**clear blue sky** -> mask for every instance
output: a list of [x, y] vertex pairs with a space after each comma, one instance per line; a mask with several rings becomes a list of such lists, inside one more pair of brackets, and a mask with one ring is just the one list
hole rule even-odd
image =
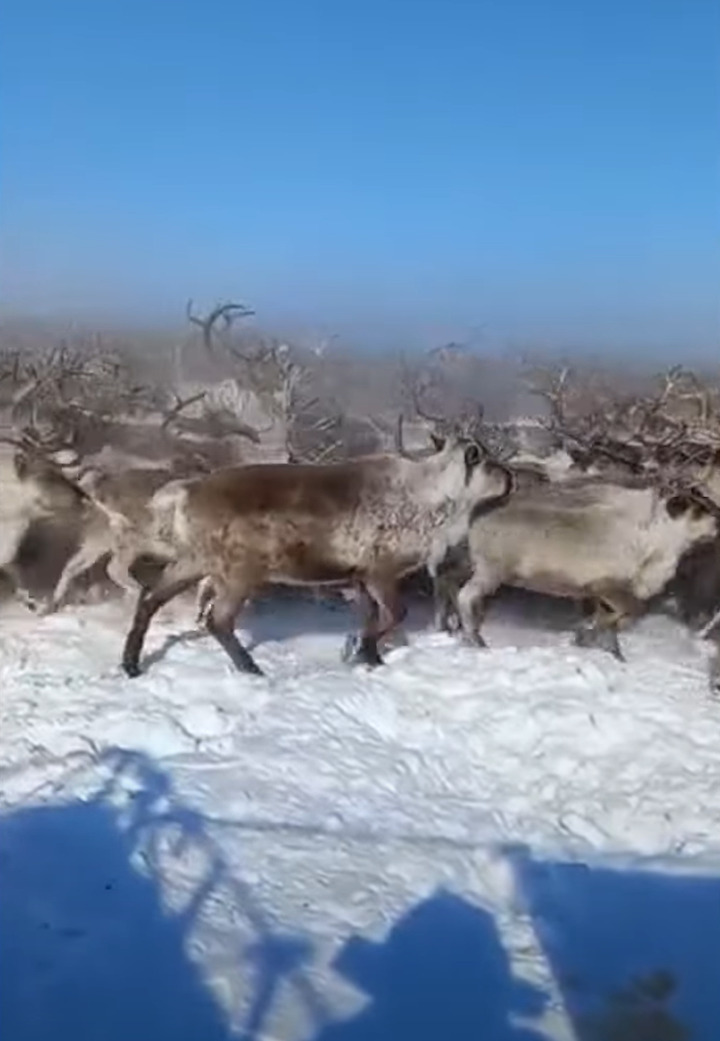
[[243, 0], [4, 0], [0, 42], [1, 238], [0, 297], [4, 311], [121, 313], [130, 318], [177, 316], [190, 294], [204, 304], [229, 294], [249, 299], [269, 318], [281, 317], [346, 330], [457, 331], [485, 325], [492, 335], [627, 345], [710, 344], [717, 341], [720, 248], [720, 2], [714, 0]]

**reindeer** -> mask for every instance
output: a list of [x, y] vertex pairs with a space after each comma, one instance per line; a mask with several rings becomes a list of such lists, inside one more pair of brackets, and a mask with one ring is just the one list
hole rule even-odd
[[[159, 432], [180, 431], [183, 440], [204, 449], [199, 459], [183, 459], [186, 466], [195, 462], [194, 473], [173, 473], [153, 467], [123, 464], [123, 453], [113, 452], [112, 473], [106, 468], [112, 460], [98, 457], [85, 461], [91, 464], [76, 472], [80, 485], [96, 507], [83, 513], [80, 547], [67, 563], [45, 609], [49, 611], [57, 609], [73, 580], [103, 557], [108, 557], [107, 571], [112, 580], [124, 590], [137, 592], [137, 585], [131, 566], [140, 546], [146, 545], [150, 515], [147, 507], [153, 494], [171, 479], [198, 475], [198, 470], [208, 472], [216, 467], [202, 466], [203, 457], [216, 455], [231, 437], [243, 437], [257, 447], [270, 427], [259, 428], [244, 422], [227, 408], [210, 406], [207, 390], [195, 390], [184, 396], [171, 391], [172, 400], [163, 413]], [[287, 399], [282, 406], [290, 415], [296, 385], [302, 373], [277, 348], [263, 345], [257, 355], [250, 355], [232, 347], [230, 352], [254, 371], [253, 366], [270, 367], [274, 376], [281, 377], [281, 392]], [[222, 321], [228, 330], [236, 317], [253, 314], [249, 308], [236, 303], [220, 304], [205, 318], [194, 315], [190, 301], [187, 308], [187, 319], [201, 328], [206, 349], [211, 356], [215, 351], [215, 326]], [[204, 580], [200, 587], [197, 606], [197, 623], [202, 625], [212, 599], [212, 584]], [[189, 416], [188, 409], [203, 402], [206, 412], [200, 419]], [[290, 460], [296, 463], [302, 460], [287, 441], [286, 447]], [[206, 444], [208, 433], [210, 437], [209, 451]]]
[[[38, 358], [14, 357], [12, 366], [0, 375], [13, 385], [10, 415], [13, 426], [30, 415], [32, 429], [47, 428], [38, 449], [84, 492], [72, 498], [73, 508], [62, 506], [69, 526], [78, 533], [79, 546], [68, 561], [42, 611], [56, 611], [74, 580], [103, 557], [108, 558], [108, 576], [125, 591], [138, 589], [129, 567], [136, 542], [142, 543], [147, 519], [145, 508], [149, 497], [170, 479], [189, 476], [240, 460], [228, 443], [239, 436], [259, 446], [264, 431], [247, 424], [229, 410], [211, 406], [206, 389], [182, 395], [171, 392], [166, 408], [147, 388], [134, 386], [127, 393], [152, 401], [157, 421], [130, 424], [126, 431], [135, 435], [134, 453], [104, 442], [101, 452], [96, 450], [108, 424], [117, 426], [117, 416], [96, 415], [87, 405], [85, 394], [97, 385], [92, 382], [99, 371], [103, 393], [113, 378], [112, 364], [99, 355], [73, 351], [63, 345]], [[7, 551], [8, 568], [33, 514], [52, 515], [53, 509], [44, 497], [41, 511], [34, 500], [19, 505]], [[250, 313], [248, 308], [233, 304], [220, 306], [206, 319], [197, 319], [188, 305], [188, 318], [201, 326], [208, 351], [212, 350], [213, 325], [222, 320], [229, 326], [231, 316]], [[198, 601], [199, 617], [206, 609], [212, 593], [205, 582]], [[188, 416], [189, 410], [202, 402], [205, 414], [198, 418]], [[34, 477], [20, 487], [35, 496]], [[150, 443], [158, 458], [143, 454]], [[11, 503], [7, 492], [2, 503], [7, 513]], [[17, 568], [11, 574], [18, 580]], [[288, 367], [288, 378], [295, 372]]]
[[[521, 490], [490, 514], [480, 508], [471, 517], [464, 547], [460, 539], [444, 554], [438, 553], [429, 568], [444, 597], [453, 597], [464, 639], [477, 646], [486, 646], [479, 627], [487, 598], [504, 584], [595, 605], [594, 616], [577, 630], [576, 639], [580, 645], [599, 645], [622, 659], [617, 633], [618, 625], [636, 616], [647, 602], [662, 591], [675, 574], [683, 555], [717, 539], [720, 528], [720, 508], [695, 488], [660, 488], [647, 477], [623, 482], [600, 479], [588, 479]], [[457, 554], [466, 551], [471, 570], [458, 590], [452, 571], [457, 568]]]
[[[608, 649], [620, 654], [615, 628], [624, 612], [607, 609], [607, 596], [599, 596], [604, 584], [625, 591], [623, 603], [633, 603], [629, 590], [645, 589], [640, 601], [649, 599], [643, 553], [656, 553], [656, 568], [666, 577], [656, 581], [655, 593], [674, 594], [685, 622], [701, 611], [708, 635], [720, 614], [712, 617], [720, 602], [720, 543], [711, 535], [702, 535], [705, 527], [713, 530], [713, 512], [720, 504], [712, 483], [712, 465], [720, 456], [720, 436], [710, 432], [708, 397], [692, 375], [676, 368], [667, 372], [655, 396], [590, 401], [582, 412], [569, 406], [569, 369], [565, 369], [535, 392], [546, 398], [550, 407], [549, 427], [572, 452], [574, 461], [561, 475], [561, 484], [548, 487], [520, 481], [516, 497], [490, 518], [477, 517], [468, 531], [459, 531], [430, 567], [435, 589], [436, 625], [450, 632], [460, 626], [469, 640], [473, 597], [479, 606], [500, 584], [515, 585], [552, 594], [560, 589], [594, 610], [593, 621], [580, 627], [579, 639], [605, 641]], [[672, 413], [677, 401], [699, 403], [700, 415], [692, 426]], [[671, 511], [692, 502], [689, 516], [667, 519], [665, 502]], [[671, 531], [678, 540], [684, 531], [688, 543], [668, 541]], [[462, 586], [465, 603], [464, 622], [458, 592]]]
[[87, 507], [89, 500], [83, 491], [63, 474], [62, 470], [49, 459], [35, 440], [26, 432], [18, 437], [6, 436], [0, 439], [0, 483], [2, 490], [0, 497], [0, 568], [11, 580], [18, 598], [30, 608], [35, 609], [36, 601], [23, 584], [18, 558], [20, 547], [34, 522], [60, 517], [74, 519]]
[[[14, 584], [17, 596], [29, 607], [42, 613], [50, 613], [59, 607], [73, 580], [104, 557], [108, 558], [107, 571], [112, 580], [126, 591], [137, 593], [138, 585], [128, 569], [133, 557], [134, 540], [142, 540], [143, 525], [148, 520], [143, 511], [152, 493], [179, 474], [157, 468], [129, 466], [119, 471], [103, 471], [96, 467], [79, 471], [79, 480], [72, 480], [80, 466], [81, 456], [71, 445], [71, 440], [52, 433], [42, 434], [31, 424], [0, 439], [0, 482], [3, 490], [0, 499], [0, 558], [2, 569]], [[45, 519], [59, 522], [66, 531], [77, 537], [77, 548], [67, 561], [46, 603], [39, 602], [23, 587], [18, 560], [20, 548], [32, 525]], [[200, 612], [209, 595], [206, 583], [197, 607]]]
[[153, 616], [162, 606], [203, 577], [211, 579], [216, 596], [207, 616], [207, 627], [239, 671], [260, 674], [259, 667], [234, 634], [234, 623], [243, 604], [268, 583], [357, 588], [365, 608], [363, 631], [348, 659], [372, 666], [382, 663], [378, 644], [402, 621], [405, 611], [397, 592], [398, 579], [423, 566], [442, 527], [482, 500], [489, 509], [505, 501], [512, 489], [512, 476], [475, 441], [459, 436], [443, 439], [434, 434], [434, 453], [421, 456], [383, 454], [328, 464], [263, 464], [222, 470], [198, 480], [172, 482], [151, 499], [153, 553], [164, 547], [165, 569], [159, 581], [142, 591], [121, 659], [126, 674], [137, 677], [144, 638]]
[[145, 532], [150, 521], [148, 504], [153, 494], [173, 478], [167, 471], [153, 468], [135, 468], [109, 474], [94, 469], [79, 480], [78, 486], [85, 495], [80, 501], [77, 522], [80, 533], [79, 545], [76, 551], [66, 562], [62, 572], [42, 612], [51, 614], [60, 607], [73, 581], [105, 557], [108, 577], [127, 594], [136, 595], [140, 586], [131, 571], [136, 545], [144, 545]]

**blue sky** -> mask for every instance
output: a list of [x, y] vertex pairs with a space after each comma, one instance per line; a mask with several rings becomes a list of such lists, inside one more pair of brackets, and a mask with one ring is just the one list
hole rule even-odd
[[180, 315], [188, 295], [206, 304], [228, 295], [251, 300], [265, 317], [368, 335], [441, 336], [483, 327], [492, 338], [631, 346], [708, 346], [717, 341], [720, 255], [720, 4], [713, 0], [239, 0], [5, 0], [0, 41], [0, 300], [4, 311], [60, 312], [161, 319]]

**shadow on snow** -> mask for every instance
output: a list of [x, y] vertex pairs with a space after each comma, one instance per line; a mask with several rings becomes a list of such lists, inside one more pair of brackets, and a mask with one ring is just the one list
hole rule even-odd
[[580, 863], [534, 861], [523, 849], [510, 852], [519, 893], [531, 917], [538, 942], [547, 959], [578, 1041], [716, 1041], [720, 1036], [720, 878], [661, 870], [620, 870]]
[[[491, 915], [457, 896], [442, 890], [411, 909], [378, 944], [354, 935], [343, 945], [332, 968], [368, 998], [360, 1013], [336, 1022], [305, 971], [314, 949], [309, 939], [278, 930], [244, 883], [235, 877], [207, 831], [203, 817], [179, 803], [167, 777], [143, 754], [113, 749], [96, 760], [107, 771], [107, 780], [90, 799], [17, 810], [0, 817], [0, 1020], [6, 1041], [52, 1041], [65, 1035], [75, 1041], [125, 1041], [129, 1038], [151, 1038], [155, 1041], [220, 1041], [261, 1039], [283, 984], [293, 986], [306, 1008], [302, 1023], [286, 1024], [288, 1041], [324, 1041], [486, 1038], [490, 1041], [533, 1041], [540, 1036], [510, 1024], [512, 1013], [532, 1015], [543, 1006], [543, 995], [513, 978]], [[237, 970], [252, 984], [238, 1032], [232, 1032], [227, 1011], [222, 1009], [187, 950], [199, 914], [221, 885], [226, 889], [236, 911], [251, 925], [255, 942], [238, 946]], [[168, 908], [161, 865], [169, 843], [175, 856], [190, 848], [202, 852], [204, 866], [189, 898], [181, 908]]]
[[187, 920], [164, 912], [157, 880], [131, 866], [133, 850], [126, 834], [118, 829], [111, 809], [96, 802], [20, 810], [4, 818], [0, 824], [2, 883], [0, 890], [0, 1018], [4, 1037], [11, 1041], [44, 1041], [64, 1037], [78, 1041], [126, 1041], [130, 1038], [184, 1039], [199, 1038], [220, 1041], [228, 1037], [223, 1019], [184, 949]]
[[370, 997], [367, 1006], [349, 1020], [325, 1027], [314, 1041], [458, 1041], [540, 1041], [544, 1037], [530, 1028], [514, 1025], [514, 1017], [535, 1018], [546, 1004], [543, 993], [530, 985], [513, 978], [507, 956], [490, 914], [456, 895], [441, 890], [418, 905], [393, 926], [384, 942], [377, 944], [360, 937], [350, 938], [337, 957], [333, 968]]
[[[302, 975], [301, 964], [310, 949], [307, 941], [277, 933], [244, 884], [234, 878], [199, 815], [179, 804], [165, 775], [143, 754], [114, 750], [98, 758], [111, 771], [107, 783], [89, 800], [17, 810], [0, 817], [0, 1019], [4, 1041], [53, 1041], [64, 1036], [75, 1041], [123, 1041], [134, 1038], [158, 1041], [225, 1041], [231, 1037], [258, 1037], [280, 980], [289, 973], [307, 1002], [311, 1023], [323, 1022], [322, 1004]], [[230, 890], [235, 906], [251, 924], [256, 940], [243, 954], [244, 972], [252, 976], [253, 992], [242, 1034], [231, 1034], [226, 1016], [188, 955], [188, 941], [203, 906], [222, 885]], [[202, 876], [183, 908], [170, 910], [164, 904], [160, 863], [169, 842], [176, 857], [189, 847], [203, 860]]]
[[[292, 987], [303, 1008], [302, 1023], [284, 1021], [283, 1041], [541, 1041], [544, 1036], [531, 1025], [548, 1002], [545, 993], [514, 977], [493, 917], [485, 910], [443, 889], [410, 908], [378, 943], [353, 935], [342, 945], [331, 968], [367, 999], [359, 1012], [337, 1019], [307, 970], [315, 952], [310, 938], [279, 930], [208, 833], [204, 818], [179, 802], [166, 775], [145, 755], [113, 749], [97, 758], [107, 778], [95, 795], [86, 800], [16, 810], [0, 817], [0, 1021], [6, 1041], [100, 1041], [151, 1038], [155, 1041], [259, 1041], [274, 1016], [280, 987]], [[720, 879], [654, 871], [619, 871], [600, 866], [535, 861], [524, 850], [507, 850], [520, 894], [579, 1041], [717, 1041], [720, 1030]], [[189, 955], [189, 941], [200, 914], [219, 889], [252, 931], [253, 943], [237, 943], [237, 971], [249, 985], [238, 1032], [231, 1029], [228, 1011], [221, 1007]], [[161, 866], [169, 844], [175, 857], [187, 850], [203, 864], [193, 890], [181, 908], [168, 907]]]

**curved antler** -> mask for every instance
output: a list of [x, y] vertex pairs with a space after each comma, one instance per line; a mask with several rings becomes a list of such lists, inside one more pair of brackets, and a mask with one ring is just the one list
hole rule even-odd
[[253, 316], [256, 312], [243, 303], [235, 302], [226, 302], [218, 305], [205, 317], [193, 313], [193, 303], [191, 299], [186, 303], [186, 317], [189, 322], [197, 326], [202, 330], [203, 342], [208, 353], [212, 354], [214, 350], [213, 339], [213, 331], [218, 321], [223, 320], [227, 330], [236, 319]]

